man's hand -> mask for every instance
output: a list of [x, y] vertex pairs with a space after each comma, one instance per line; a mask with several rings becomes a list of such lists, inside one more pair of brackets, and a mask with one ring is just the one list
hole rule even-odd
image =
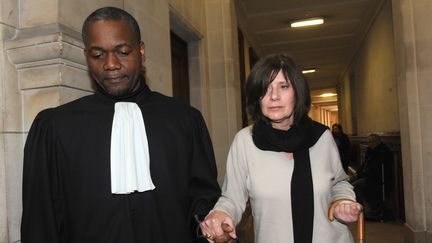
[[228, 243], [233, 242], [237, 238], [234, 223], [231, 217], [226, 213], [221, 211], [215, 210], [210, 213], [204, 220], [200, 225], [202, 232], [209, 242], [220, 243]]

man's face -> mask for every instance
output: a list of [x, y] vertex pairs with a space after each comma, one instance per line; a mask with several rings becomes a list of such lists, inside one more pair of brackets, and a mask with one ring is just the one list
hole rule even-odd
[[136, 85], [142, 68], [142, 59], [144, 55], [144, 42], [138, 43], [130, 26], [124, 21], [116, 21], [102, 20], [91, 23], [88, 27], [87, 32], [87, 39], [85, 45], [85, 54], [90, 73], [93, 79], [108, 93], [115, 96], [120, 96], [128, 94], [137, 89], [138, 85]]
[[332, 128], [332, 132], [338, 134], [340, 133], [340, 131], [338, 126], [333, 126]]
[[373, 149], [374, 148], [379, 144], [379, 140], [378, 139], [371, 136], [367, 137], [367, 139], [368, 147]]

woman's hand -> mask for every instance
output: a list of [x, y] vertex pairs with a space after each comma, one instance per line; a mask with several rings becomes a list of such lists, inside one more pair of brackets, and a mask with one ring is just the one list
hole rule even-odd
[[209, 242], [214, 242], [218, 243], [227, 242], [232, 242], [232, 240], [237, 238], [236, 234], [234, 221], [232, 219], [229, 215], [222, 211], [214, 210], [206, 216], [206, 218], [202, 221], [200, 225], [202, 233], [206, 237]]
[[334, 208], [334, 217], [340, 221], [346, 223], [350, 223], [355, 222], [357, 221], [362, 210], [362, 206], [358, 203], [357, 202], [353, 202], [351, 203], [341, 203]]

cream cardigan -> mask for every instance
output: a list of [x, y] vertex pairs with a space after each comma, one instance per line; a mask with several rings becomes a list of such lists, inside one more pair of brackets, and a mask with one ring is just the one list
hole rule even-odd
[[[229, 214], [234, 220], [236, 224], [240, 222], [248, 198], [250, 199], [254, 221], [255, 238], [257, 243], [293, 243], [290, 185], [294, 161], [287, 158], [283, 153], [259, 150], [253, 143], [251, 133], [253, 127], [249, 126], [238, 132], [231, 146], [227, 161], [227, 173], [224, 182], [222, 196], [215, 205], [214, 210], [221, 210]], [[336, 221], [330, 222], [327, 218], [327, 212], [330, 204], [335, 200], [343, 198], [355, 200], [355, 195], [350, 184], [346, 180], [347, 176], [342, 168], [338, 151], [330, 131], [326, 130], [314, 146], [309, 149], [313, 181], [314, 197], [314, 210], [313, 243], [349, 243], [354, 241], [346, 225]]]

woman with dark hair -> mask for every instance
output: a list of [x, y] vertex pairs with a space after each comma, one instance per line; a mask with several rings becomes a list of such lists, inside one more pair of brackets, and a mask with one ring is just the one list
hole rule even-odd
[[305, 243], [314, 242], [343, 243], [354, 241], [345, 223], [356, 221], [361, 209], [358, 203], [339, 205], [334, 211], [337, 221], [330, 222], [327, 218], [327, 212], [331, 203], [339, 199], [349, 199], [355, 202], [355, 195], [340, 162], [339, 154], [331, 133], [326, 126], [311, 120], [308, 115], [311, 103], [308, 85], [303, 75], [293, 60], [287, 55], [280, 54], [264, 57], [254, 66], [246, 83], [247, 107], [254, 124], [238, 132], [231, 146], [227, 161], [227, 170], [222, 195], [213, 209], [201, 224], [201, 230], [210, 242], [224, 242], [236, 238], [235, 226], [241, 219], [247, 200], [251, 202], [256, 242], [261, 243], [278, 242], [300, 242]]

